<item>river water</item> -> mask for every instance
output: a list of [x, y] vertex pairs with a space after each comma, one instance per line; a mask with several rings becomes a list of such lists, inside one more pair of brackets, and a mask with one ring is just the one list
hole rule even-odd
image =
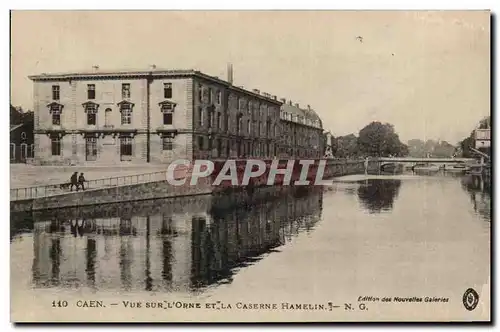
[[[433, 175], [409, 175], [370, 178], [348, 177], [335, 180], [330, 187], [267, 189], [216, 197], [207, 196], [63, 209], [11, 216], [11, 293], [14, 318], [25, 320], [82, 319], [82, 312], [77, 309], [78, 300], [104, 300], [108, 309], [84, 310], [85, 320], [274, 320], [428, 320], [489, 319], [491, 194], [489, 186], [479, 179], [438, 173]], [[139, 300], [218, 301], [232, 305], [233, 311], [216, 310], [195, 312], [181, 311], [165, 316], [162, 311], [137, 310], [126, 316], [116, 303], [124, 299]], [[446, 299], [446, 302], [389, 304], [360, 299], [360, 297], [413, 297]], [[479, 304], [474, 311], [465, 310], [462, 299], [467, 288], [473, 288], [479, 295]], [[289, 310], [294, 303], [308, 303], [328, 306], [322, 311]], [[280, 310], [242, 310], [242, 304], [276, 304]], [[69, 302], [68, 308], [52, 308], [53, 300]], [[359, 310], [359, 303], [364, 303], [369, 310]], [[346, 303], [356, 307], [352, 314]]]

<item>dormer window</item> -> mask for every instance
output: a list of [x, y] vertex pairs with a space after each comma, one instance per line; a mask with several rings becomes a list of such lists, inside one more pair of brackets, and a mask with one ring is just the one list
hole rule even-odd
[[62, 114], [63, 105], [60, 104], [55, 102], [53, 102], [46, 106], [49, 108], [49, 113], [51, 114], [52, 118], [52, 124], [57, 126], [61, 125], [61, 112]]
[[131, 124], [132, 111], [134, 104], [130, 102], [126, 101], [122, 101], [118, 103], [121, 115], [121, 124], [123, 125], [127, 125]]
[[175, 109], [176, 104], [170, 101], [166, 101], [159, 103], [160, 108], [162, 113], [163, 113], [163, 125], [172, 125], [173, 123], [173, 113]]
[[82, 104], [83, 108], [84, 107], [85, 112], [87, 115], [87, 125], [96, 125], [97, 113], [97, 112], [99, 105], [95, 103], [91, 102], [87, 102]]

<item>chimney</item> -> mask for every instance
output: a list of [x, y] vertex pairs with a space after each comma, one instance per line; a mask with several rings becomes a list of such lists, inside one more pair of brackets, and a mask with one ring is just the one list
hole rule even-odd
[[253, 92], [257, 94], [260, 94], [260, 90], [256, 89], [253, 89]]
[[97, 72], [99, 70], [99, 66], [98, 65], [94, 65], [92, 66], [93, 72]]
[[300, 108], [300, 107], [299, 103], [295, 103], [295, 107]]
[[280, 101], [284, 104], [286, 104], [286, 99], [284, 98], [280, 98]]
[[288, 102], [288, 103], [290, 106], [294, 104], [293, 103], [290, 99]]
[[231, 63], [228, 63], [227, 68], [227, 81], [231, 84], [233, 84], [233, 67]]
[[310, 112], [311, 109], [310, 105], [307, 105], [307, 108]]
[[273, 95], [272, 98], [273, 100], [277, 100], [277, 96], [275, 95]]
[[157, 65], [154, 64], [150, 65], [150, 69], [153, 70], [157, 69], [156, 68], [156, 66]]

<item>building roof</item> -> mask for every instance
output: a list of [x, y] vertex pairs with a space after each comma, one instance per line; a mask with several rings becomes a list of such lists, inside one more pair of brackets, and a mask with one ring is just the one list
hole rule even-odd
[[[322, 122], [320, 118], [315, 111], [310, 108], [309, 105], [306, 109], [302, 108], [296, 104], [293, 104], [290, 100], [288, 103], [284, 102], [281, 107], [282, 112], [304, 118], [304, 119], [309, 120], [314, 123], [317, 120], [319, 128], [322, 128]], [[298, 122], [292, 118], [292, 119], [288, 121]], [[312, 126], [304, 122], [303, 124], [310, 126]], [[284, 120], [288, 120], [285, 116]], [[311, 125], [315, 127], [317, 126]]]
[[172, 77], [184, 77], [195, 76], [223, 85], [233, 90], [252, 95], [276, 104], [281, 106], [281, 102], [276, 99], [276, 96], [272, 96], [266, 93], [262, 93], [258, 90], [253, 90], [251, 91], [239, 86], [236, 86], [218, 77], [208, 75], [193, 69], [163, 69], [153, 68], [149, 70], [100, 70], [76, 72], [56, 73], [49, 74], [45, 73], [28, 76], [32, 81], [59, 81], [99, 79], [120, 78], [145, 78], [153, 76], [153, 78]]
[[281, 110], [287, 113], [299, 116], [314, 122], [319, 122], [319, 128], [322, 128], [322, 121], [318, 114], [312, 109], [308, 105], [306, 109], [302, 108], [295, 104], [288, 103], [283, 99], [279, 102], [275, 96], [256, 90], [248, 90], [243, 87], [233, 85], [229, 82], [217, 77], [208, 75], [193, 69], [162, 69], [155, 67], [148, 70], [141, 69], [133, 70], [103, 70], [98, 68], [90, 71], [51, 73], [50, 74], [44, 73], [37, 75], [32, 75], [28, 77], [34, 81], [59, 81], [99, 79], [118, 78], [144, 78], [153, 76], [157, 78], [168, 77], [183, 77], [196, 76], [225, 86], [233, 90], [247, 94], [281, 105]]

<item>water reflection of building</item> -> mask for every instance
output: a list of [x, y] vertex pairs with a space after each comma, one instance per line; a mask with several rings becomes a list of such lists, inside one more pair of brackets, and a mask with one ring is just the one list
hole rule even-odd
[[242, 195], [197, 198], [196, 204], [179, 201], [173, 204], [155, 201], [130, 204], [120, 210], [117, 205], [83, 209], [62, 210], [35, 215], [34, 238], [33, 283], [39, 287], [63, 286], [75, 287], [84, 286], [103, 289], [189, 291], [217, 282], [229, 282], [235, 268], [251, 264], [273, 249], [280, 246], [303, 230], [312, 229], [321, 216], [322, 193], [311, 189], [301, 193], [296, 191], [284, 193], [260, 192], [252, 199]]
[[359, 186], [358, 191], [358, 196], [361, 202], [370, 213], [379, 213], [383, 211], [392, 210], [394, 201], [398, 194], [401, 184], [401, 180], [390, 180], [386, 179], [382, 180], [372, 179], [374, 180], [369, 180]]
[[479, 214], [483, 218], [491, 223], [491, 181], [486, 180], [479, 176], [466, 176], [461, 179], [461, 184], [463, 189], [468, 193], [475, 212]]

